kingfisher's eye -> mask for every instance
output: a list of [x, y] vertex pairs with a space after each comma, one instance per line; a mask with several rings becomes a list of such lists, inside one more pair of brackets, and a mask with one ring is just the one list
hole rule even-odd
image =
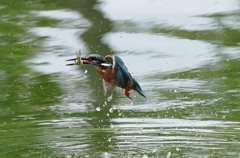
[[110, 62], [110, 58], [108, 56], [104, 59], [108, 62]]
[[94, 57], [88, 57], [88, 60], [94, 60]]

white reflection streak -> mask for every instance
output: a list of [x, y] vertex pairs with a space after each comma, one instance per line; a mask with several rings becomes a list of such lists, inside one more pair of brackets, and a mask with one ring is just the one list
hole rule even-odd
[[[208, 63], [216, 61], [215, 57], [210, 51], [216, 48], [212, 45], [202, 41], [183, 39], [176, 38], [172, 37], [167, 37], [162, 35], [145, 33], [134, 33], [119, 32], [115, 33], [109, 33], [104, 37], [104, 41], [110, 45], [114, 51], [125, 52], [120, 54], [125, 63], [132, 63], [132, 59], [138, 59], [134, 60], [134, 64], [131, 64], [129, 68], [133, 69], [132, 71], [136, 74], [142, 74], [144, 71], [144, 74], [162, 72], [173, 71], [171, 72], [186, 70], [195, 68]], [[141, 69], [139, 69], [139, 65], [141, 65]], [[188, 47], [192, 45], [195, 47]], [[144, 65], [142, 64], [144, 60]]]
[[118, 21], [127, 20], [134, 21], [138, 23], [152, 22], [152, 24], [156, 24], [179, 27], [183, 29], [192, 30], [197, 30], [212, 29], [217, 26], [212, 26], [212, 19], [202, 16], [203, 15], [215, 14], [221, 12], [230, 12], [235, 10], [239, 10], [238, 6], [238, 2], [235, 0], [216, 1], [190, 0], [182, 0], [178, 1], [174, 0], [166, 0], [168, 1], [161, 0], [157, 0], [153, 1], [145, 0], [132, 1], [126, 0], [101, 0], [102, 4], [99, 8], [105, 13], [107, 17], [115, 21], [120, 20]]
[[[61, 96], [63, 97], [62, 104], [58, 105], [53, 105], [49, 107], [53, 110], [60, 111], [62, 110], [70, 112], [81, 111], [85, 111], [86, 109], [85, 104], [80, 103], [87, 101], [82, 98], [88, 98], [88, 88], [83, 91], [78, 91], [77, 93], [78, 88], [74, 82], [83, 83], [85, 80], [84, 73], [76, 70], [76, 67], [66, 66], [66, 59], [75, 57], [75, 52], [79, 50], [79, 49], [84, 50], [85, 48], [85, 44], [79, 37], [85, 30], [90, 24], [87, 20], [82, 17], [78, 12], [69, 10], [51, 10], [49, 11], [35, 11], [30, 13], [35, 15], [33, 16], [45, 17], [49, 19], [56, 19], [61, 21], [59, 23], [50, 27], [35, 27], [29, 31], [40, 37], [48, 37], [43, 40], [42, 48], [44, 52], [41, 52], [36, 56], [28, 61], [31, 69], [46, 74], [58, 73], [59, 75], [57, 81], [61, 83], [62, 87], [66, 89], [67, 95]], [[75, 103], [68, 103], [72, 101], [73, 99]], [[76, 102], [80, 102], [77, 105]], [[68, 76], [71, 75], [71, 77]]]
[[170, 119], [146, 118], [142, 119], [134, 118], [117, 118], [112, 120], [118, 122], [117, 126], [116, 124], [115, 127], [116, 128], [140, 128], [159, 127], [228, 127], [230, 123], [231, 124], [237, 124], [234, 122], [214, 121], [211, 120], [207, 121], [192, 120], [176, 119]]
[[[84, 32], [84, 29], [80, 29], [73, 26], [78, 25], [87, 25], [87, 21], [81, 17], [79, 13], [73, 11], [61, 10], [55, 10], [51, 11], [45, 11], [31, 12], [38, 16], [61, 20], [62, 22], [56, 27], [36, 27], [29, 30], [38, 36], [44, 36], [48, 37], [44, 42], [45, 52], [28, 61], [35, 64], [48, 63], [41, 65], [31, 65], [31, 69], [32, 68], [43, 73], [55, 73], [57, 72], [72, 73], [76, 74], [78, 72], [68, 71], [74, 68], [65, 66], [65, 60], [69, 57], [63, 56], [67, 54], [71, 54], [75, 55], [75, 51], [80, 49], [84, 49], [84, 43], [80, 40], [79, 36]], [[67, 26], [61, 27], [61, 25], [64, 25], [67, 24]]]

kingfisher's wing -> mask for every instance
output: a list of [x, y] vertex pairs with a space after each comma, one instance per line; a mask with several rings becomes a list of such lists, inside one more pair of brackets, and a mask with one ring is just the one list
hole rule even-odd
[[132, 82], [132, 77], [122, 60], [117, 56], [113, 55], [112, 58], [112, 68], [113, 72], [115, 75], [115, 80], [117, 81], [119, 86], [123, 88], [125, 88], [126, 87], [128, 82]]

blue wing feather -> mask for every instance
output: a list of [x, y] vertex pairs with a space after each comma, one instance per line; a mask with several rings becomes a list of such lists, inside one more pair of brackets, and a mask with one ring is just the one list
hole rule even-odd
[[127, 84], [127, 82], [131, 80], [132, 78], [131, 74], [128, 71], [122, 60], [117, 56], [114, 56], [113, 60], [115, 60], [115, 65], [112, 66], [114, 66], [113, 68], [115, 72], [116, 76], [115, 77], [118, 82], [119, 80], [120, 87], [125, 88]]
[[129, 85], [127, 85], [129, 81], [133, 83], [130, 83], [134, 88], [135, 86], [134, 90], [135, 90], [141, 95], [146, 98], [146, 97], [143, 93], [141, 88], [137, 81], [133, 78], [132, 77], [130, 73], [129, 73], [127, 68], [121, 59], [117, 56], [112, 56], [112, 68], [115, 74], [115, 79], [118, 83], [117, 82], [118, 86], [119, 86], [123, 88], [125, 88]]

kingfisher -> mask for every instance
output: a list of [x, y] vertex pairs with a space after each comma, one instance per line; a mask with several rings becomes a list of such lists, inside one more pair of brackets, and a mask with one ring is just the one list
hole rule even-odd
[[98, 72], [101, 76], [105, 82], [109, 83], [110, 85], [119, 87], [124, 89], [124, 95], [130, 99], [131, 99], [129, 91], [133, 90], [137, 92], [142, 96], [146, 98], [138, 82], [132, 77], [127, 68], [123, 62], [122, 59], [115, 55], [108, 55], [104, 57], [98, 54], [90, 54], [89, 56], [85, 57], [81, 57], [81, 63], [79, 55], [77, 58], [66, 60], [69, 61], [75, 61], [75, 64], [67, 64], [69, 65], [73, 65], [88, 64], [95, 66]]

